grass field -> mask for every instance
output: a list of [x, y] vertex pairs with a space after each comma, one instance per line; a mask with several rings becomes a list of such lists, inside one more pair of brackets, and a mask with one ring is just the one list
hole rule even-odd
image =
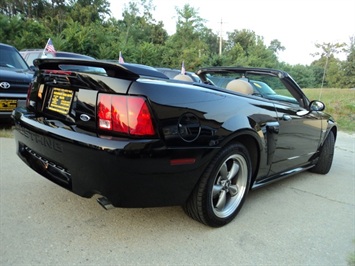
[[12, 131], [13, 130], [8, 128], [8, 129], [1, 128], [0, 131], [0, 137], [6, 138], [10, 138], [13, 137]]
[[340, 130], [348, 132], [355, 132], [355, 89], [303, 89], [303, 91], [307, 96], [311, 100], [320, 100], [325, 103], [326, 107], [325, 112], [331, 114], [336, 121]]

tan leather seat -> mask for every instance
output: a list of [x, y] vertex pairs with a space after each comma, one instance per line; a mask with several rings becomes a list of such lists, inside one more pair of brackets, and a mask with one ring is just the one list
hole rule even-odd
[[236, 79], [231, 81], [227, 84], [226, 89], [245, 94], [252, 95], [254, 91], [252, 85], [248, 82], [244, 80], [240, 79]]
[[193, 82], [192, 78], [190, 76], [181, 74], [176, 75], [173, 79], [178, 80], [190, 82]]

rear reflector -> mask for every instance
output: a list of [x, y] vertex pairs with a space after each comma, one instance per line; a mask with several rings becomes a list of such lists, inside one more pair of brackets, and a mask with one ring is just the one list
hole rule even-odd
[[30, 96], [32, 89], [33, 85], [32, 81], [29, 85], [27, 92], [26, 103], [26, 107], [29, 107], [30, 105]]
[[193, 164], [197, 161], [196, 160], [195, 158], [181, 158], [179, 159], [174, 159], [170, 160], [170, 165], [174, 166], [179, 165], [184, 165]]
[[141, 97], [133, 96], [128, 96], [105, 94], [100, 94], [98, 100], [98, 107], [97, 112], [99, 129], [112, 131], [129, 135], [140, 136], [151, 136], [155, 135], [155, 131], [152, 120], [152, 117], [145, 99]]

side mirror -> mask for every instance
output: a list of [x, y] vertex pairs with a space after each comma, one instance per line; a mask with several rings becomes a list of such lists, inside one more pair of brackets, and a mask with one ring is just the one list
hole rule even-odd
[[316, 100], [313, 101], [312, 100], [309, 106], [310, 111], [323, 111], [325, 108], [325, 104], [323, 102]]
[[325, 108], [325, 104], [323, 102], [316, 100], [312, 101], [311, 101], [309, 106], [309, 110], [304, 110], [304, 109], [297, 112], [297, 115], [301, 116], [308, 115], [310, 112], [315, 111], [323, 111]]

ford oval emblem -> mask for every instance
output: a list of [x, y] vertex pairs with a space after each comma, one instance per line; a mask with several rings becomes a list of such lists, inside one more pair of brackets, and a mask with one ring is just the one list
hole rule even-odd
[[85, 122], [89, 121], [90, 120], [90, 116], [86, 114], [81, 114], [80, 117], [81, 120]]
[[11, 87], [10, 83], [6, 82], [1, 82], [0, 85], [1, 88], [4, 89], [9, 89]]

